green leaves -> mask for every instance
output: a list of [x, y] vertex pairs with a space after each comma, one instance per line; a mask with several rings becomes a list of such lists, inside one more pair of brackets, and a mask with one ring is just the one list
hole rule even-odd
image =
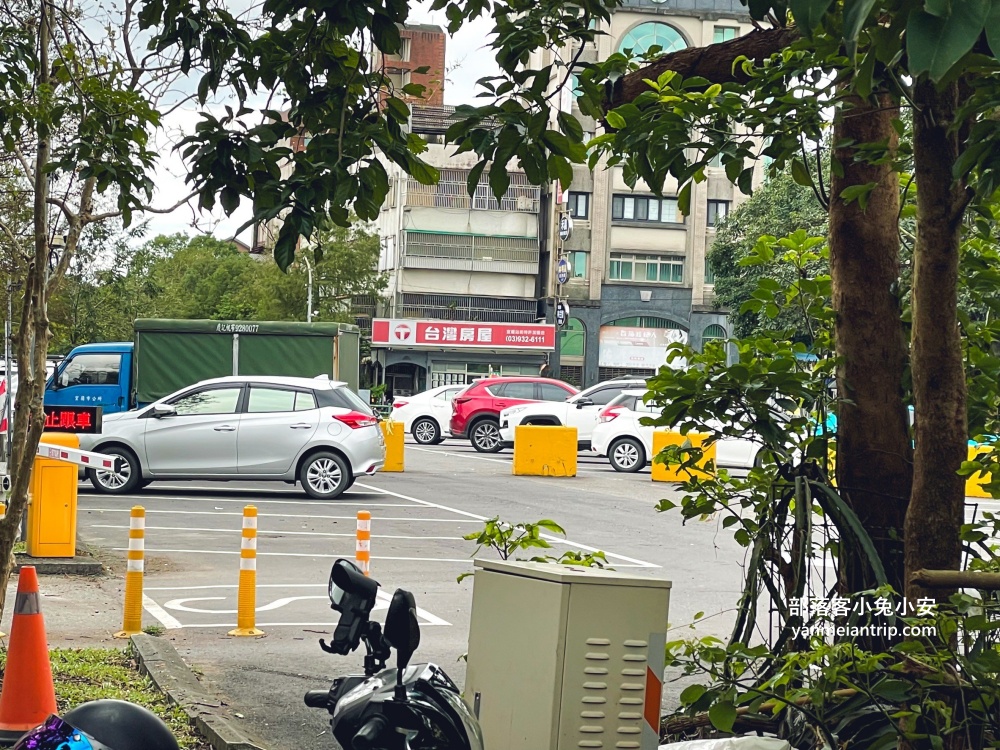
[[732, 732], [737, 716], [737, 711], [735, 706], [729, 701], [722, 701], [714, 704], [710, 707], [708, 713], [711, 723], [717, 730], [728, 733]]
[[832, 4], [833, 0], [789, 0], [789, 8], [798, 26], [808, 35], [818, 27]]
[[911, 12], [906, 25], [906, 48], [909, 61], [909, 72], [915, 76], [926, 74], [934, 81], [940, 81], [971, 50], [984, 29], [991, 12], [991, 0], [961, 0], [951, 4], [951, 12], [944, 16], [948, 3], [933, 1], [930, 8], [934, 13], [920, 9]]

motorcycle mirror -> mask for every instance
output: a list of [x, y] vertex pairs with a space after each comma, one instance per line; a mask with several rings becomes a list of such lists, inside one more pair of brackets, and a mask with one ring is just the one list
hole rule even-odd
[[377, 581], [366, 576], [356, 565], [345, 559], [339, 559], [332, 565], [328, 586], [328, 593], [332, 608], [340, 612], [344, 612], [345, 608], [356, 609], [360, 605], [368, 604], [367, 611], [371, 610], [374, 605], [379, 585]]
[[328, 592], [332, 608], [341, 614], [329, 647], [321, 639], [320, 644], [323, 649], [330, 652], [345, 655], [357, 648], [369, 622], [369, 615], [375, 604], [379, 585], [376, 580], [366, 577], [353, 563], [339, 558], [332, 567], [328, 586]]
[[398, 665], [400, 669], [405, 669], [420, 643], [420, 630], [417, 618], [415, 600], [411, 593], [402, 589], [397, 589], [392, 598], [386, 617], [383, 635], [386, 642], [397, 651]]

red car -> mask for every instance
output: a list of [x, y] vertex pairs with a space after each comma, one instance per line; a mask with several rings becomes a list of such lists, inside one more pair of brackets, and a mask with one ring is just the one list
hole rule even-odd
[[498, 417], [501, 410], [524, 403], [539, 401], [563, 401], [579, 392], [573, 386], [558, 380], [536, 377], [495, 377], [477, 380], [455, 396], [452, 403], [452, 413], [450, 428], [453, 437], [460, 438], [468, 437], [477, 451], [489, 453], [499, 452], [502, 448]]

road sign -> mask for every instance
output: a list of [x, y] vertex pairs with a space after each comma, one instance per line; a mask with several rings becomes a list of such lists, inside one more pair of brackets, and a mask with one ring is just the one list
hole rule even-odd
[[564, 213], [560, 216], [559, 231], [559, 236], [562, 241], [567, 241], [572, 234], [573, 228], [573, 222], [568, 213]]
[[560, 301], [556, 308], [556, 320], [557, 326], [561, 328], [565, 326], [569, 319], [570, 315], [570, 309], [568, 303], [564, 301]]
[[43, 407], [45, 415], [45, 431], [54, 432], [71, 432], [81, 434], [101, 434], [103, 408], [99, 406], [82, 406], [78, 405], [52, 406], [47, 405]]
[[569, 260], [564, 257], [558, 260], [556, 267], [556, 276], [559, 284], [564, 284], [568, 282], [571, 272], [571, 266]]

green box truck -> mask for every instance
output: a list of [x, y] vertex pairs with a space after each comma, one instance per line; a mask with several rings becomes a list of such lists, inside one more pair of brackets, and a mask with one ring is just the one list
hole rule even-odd
[[346, 382], [356, 393], [359, 385], [360, 351], [360, 331], [357, 326], [337, 323], [309, 323], [278, 321], [238, 321], [139, 319], [134, 324], [134, 341], [86, 344], [73, 349], [48, 381], [44, 402], [46, 406], [84, 405], [101, 406], [105, 414], [141, 407], [201, 380], [232, 375], [245, 375], [315, 377], [325, 375], [331, 379]]

